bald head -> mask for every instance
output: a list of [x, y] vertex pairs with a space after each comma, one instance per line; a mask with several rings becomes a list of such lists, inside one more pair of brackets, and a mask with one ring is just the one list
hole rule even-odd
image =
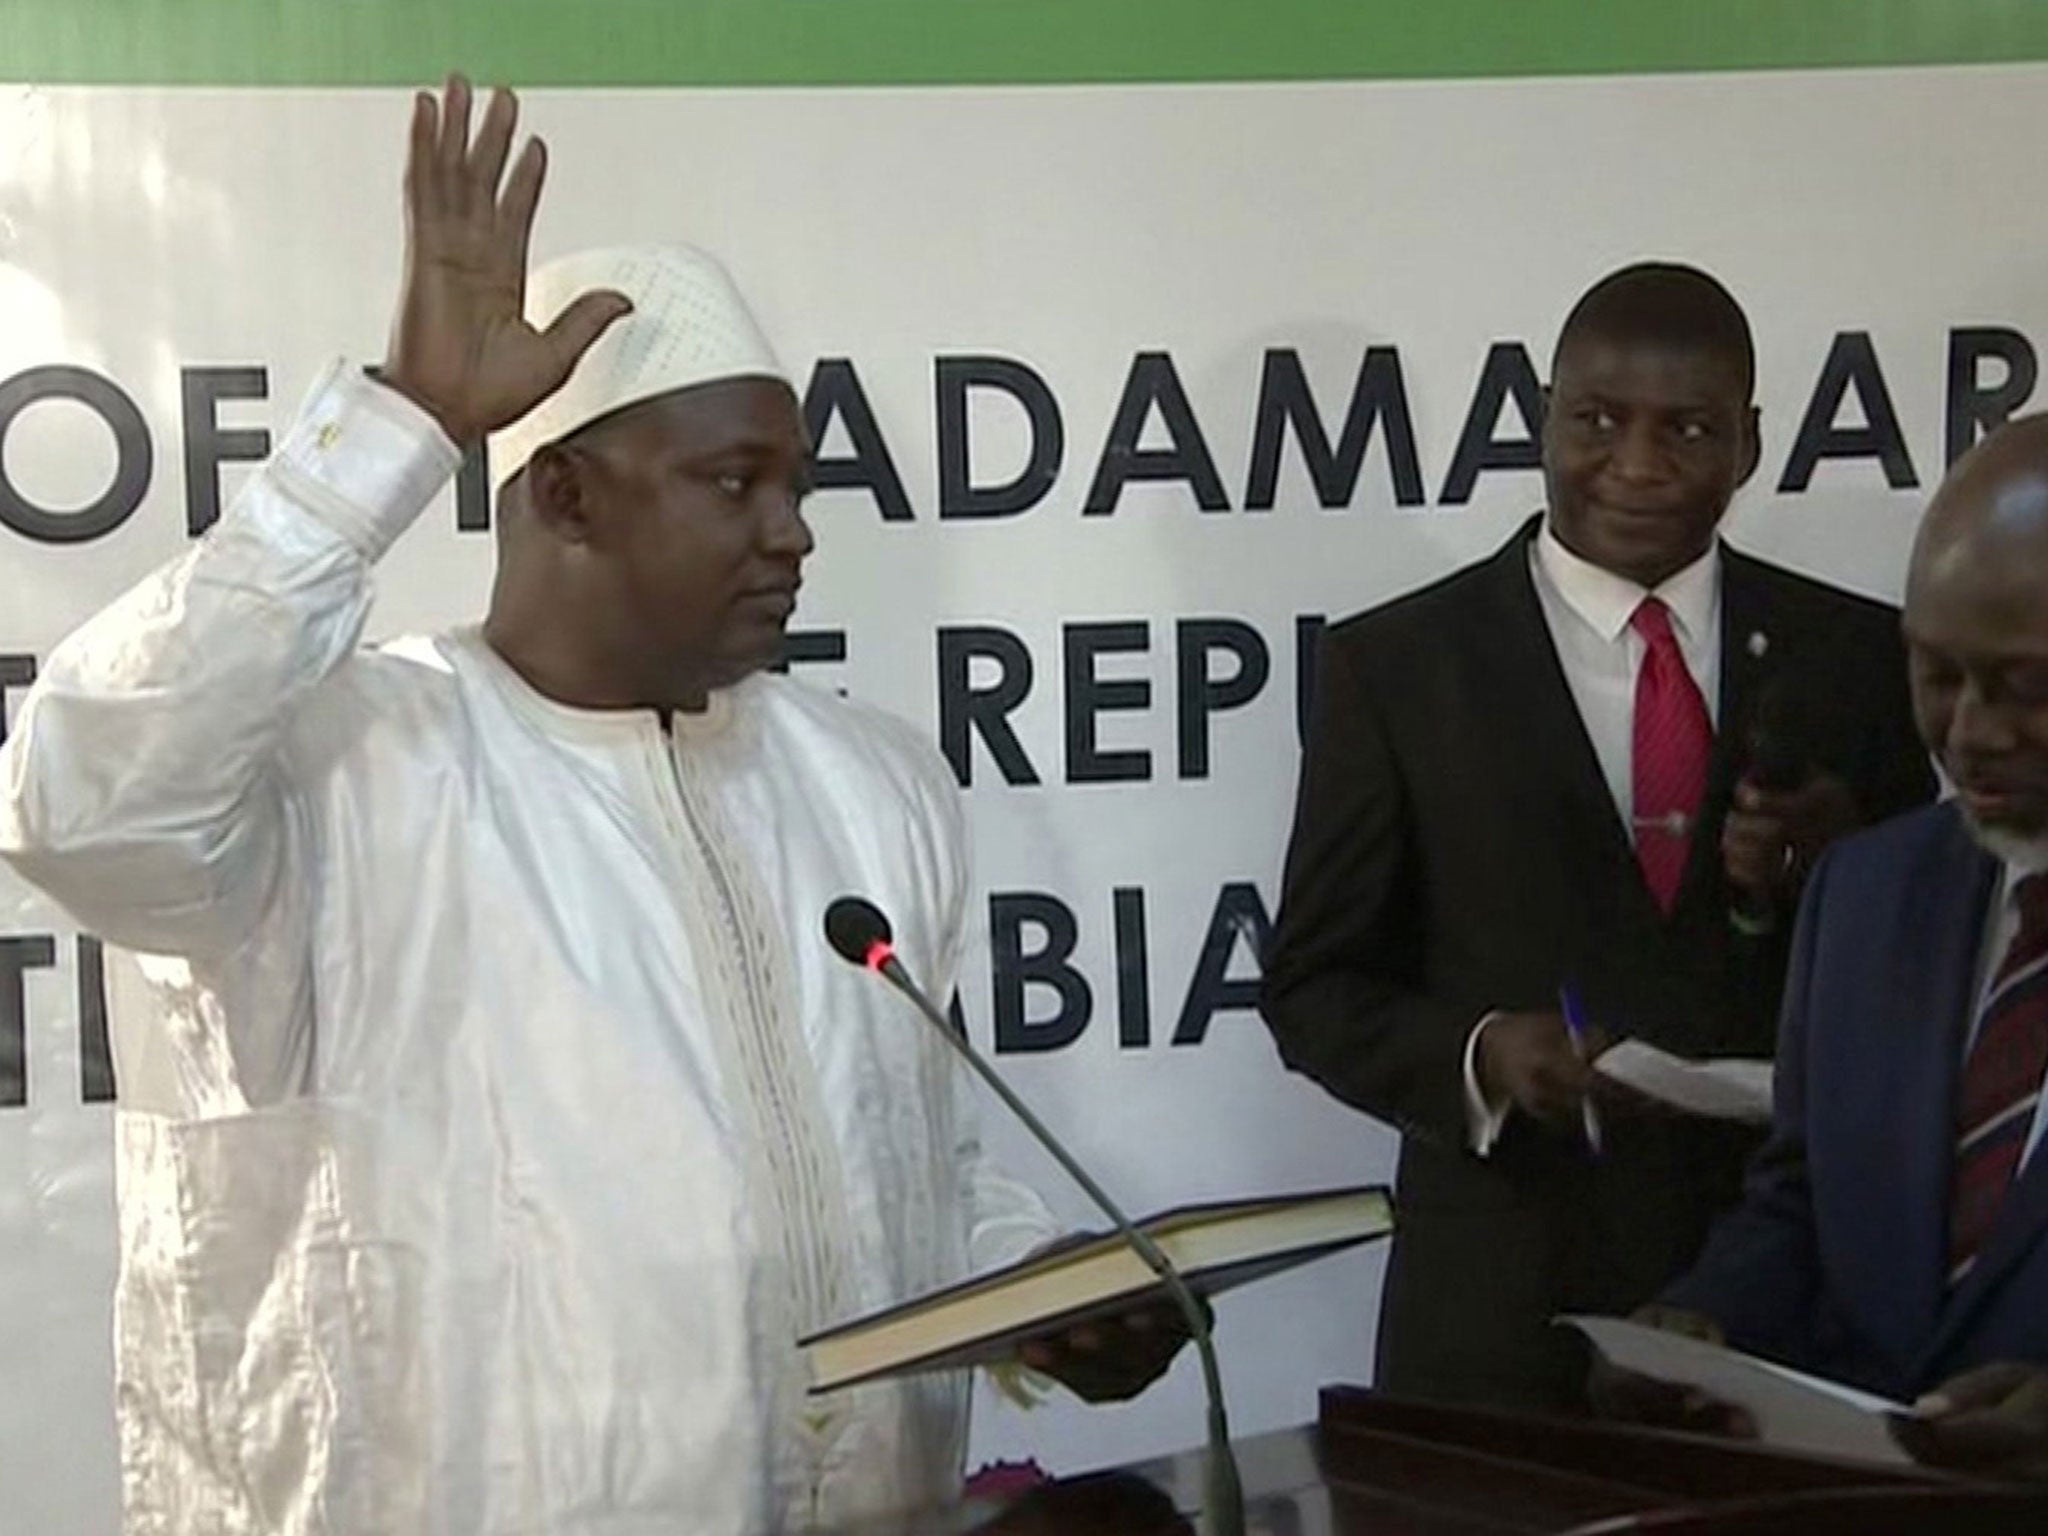
[[[1912, 565], [1916, 576], [1924, 565], [1945, 567], [1961, 560], [2015, 566], [2008, 574], [2024, 582], [2031, 567], [2037, 579], [2048, 567], [2048, 413], [2016, 418], [1995, 431], [1956, 462], [1932, 498], [1917, 535]], [[2041, 588], [2040, 597], [2048, 600], [2048, 588]]]
[[1982, 838], [2001, 853], [2048, 864], [2048, 415], [2033, 415], [2002, 426], [1956, 463], [1930, 502], [1915, 542], [1907, 579], [1904, 623], [1911, 661], [1915, 711], [1923, 737], [1957, 787], [1960, 806]]

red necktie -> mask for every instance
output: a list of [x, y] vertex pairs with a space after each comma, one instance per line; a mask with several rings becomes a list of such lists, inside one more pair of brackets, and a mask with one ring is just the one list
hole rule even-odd
[[2020, 1165], [2048, 1065], [2048, 875], [2038, 874], [2021, 879], [2013, 889], [2020, 924], [1998, 967], [1981, 1011], [1979, 1026], [1964, 1067], [1957, 1107], [1957, 1147], [1951, 1195], [1950, 1234], [1950, 1283], [1967, 1273], [1994, 1225], [2005, 1196]]
[[1636, 680], [1632, 756], [1633, 828], [1638, 861], [1648, 889], [1666, 915], [1675, 903], [1691, 847], [1693, 832], [1704, 792], [1713, 733], [1705, 703], [1679, 648], [1665, 603], [1649, 596], [1638, 606], [1630, 622], [1647, 646]]

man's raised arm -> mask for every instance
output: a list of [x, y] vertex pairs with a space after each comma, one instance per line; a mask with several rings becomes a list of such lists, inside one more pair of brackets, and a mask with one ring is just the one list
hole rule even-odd
[[471, 144], [469, 86], [458, 78], [415, 101], [405, 182], [406, 266], [389, 355], [376, 381], [339, 364], [317, 386], [279, 450], [205, 539], [98, 614], [52, 653], [0, 758], [0, 855], [100, 934], [126, 947], [199, 956], [222, 954], [241, 942], [285, 875], [292, 836], [292, 792], [278, 755], [297, 709], [354, 650], [371, 601], [370, 568], [452, 476], [464, 446], [523, 414], [561, 384], [583, 352], [629, 305], [619, 294], [585, 294], [543, 331], [523, 318], [527, 245], [546, 160], [533, 140], [504, 174], [518, 110], [509, 92], [496, 93]]

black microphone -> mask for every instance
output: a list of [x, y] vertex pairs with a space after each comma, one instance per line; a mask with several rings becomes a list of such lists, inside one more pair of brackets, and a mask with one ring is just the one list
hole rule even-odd
[[[1795, 791], [1806, 783], [1812, 771], [1795, 698], [1782, 683], [1774, 681], [1761, 687], [1753, 710], [1748, 735], [1748, 765], [1743, 778], [1763, 791], [1778, 793]], [[1769, 894], [1745, 890], [1734, 893], [1729, 906], [1729, 922], [1736, 931], [1749, 937], [1760, 937], [1774, 930], [1779, 915]]]
[[1811, 771], [1798, 704], [1790, 689], [1775, 681], [1761, 687], [1753, 712], [1749, 736], [1749, 764], [1747, 775], [1758, 787], [1775, 792], [1793, 791], [1803, 786]]
[[1053, 1134], [995, 1072], [916, 983], [894, 953], [890, 920], [873, 904], [856, 896], [842, 896], [829, 903], [824, 920], [825, 936], [835, 952], [850, 962], [876, 972], [901, 992], [1006, 1105], [1104, 1213], [1127, 1244], [1157, 1276], [1182, 1313], [1199, 1352], [1207, 1397], [1208, 1423], [1204, 1508], [1209, 1536], [1245, 1536], [1245, 1517], [1240, 1478], [1230, 1443], [1221, 1378], [1207, 1317], [1172, 1262], [1151, 1238], [1133, 1224], [1116, 1203]]

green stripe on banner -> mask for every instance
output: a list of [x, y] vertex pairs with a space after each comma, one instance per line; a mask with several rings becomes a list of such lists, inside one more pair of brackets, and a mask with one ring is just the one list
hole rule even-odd
[[566, 86], [1188, 81], [1482, 76], [1956, 63], [2048, 58], [2048, 7], [2037, 0], [547, 0], [0, 0], [0, 78], [31, 82], [275, 85], [372, 85], [426, 82], [457, 65], [483, 80]]

